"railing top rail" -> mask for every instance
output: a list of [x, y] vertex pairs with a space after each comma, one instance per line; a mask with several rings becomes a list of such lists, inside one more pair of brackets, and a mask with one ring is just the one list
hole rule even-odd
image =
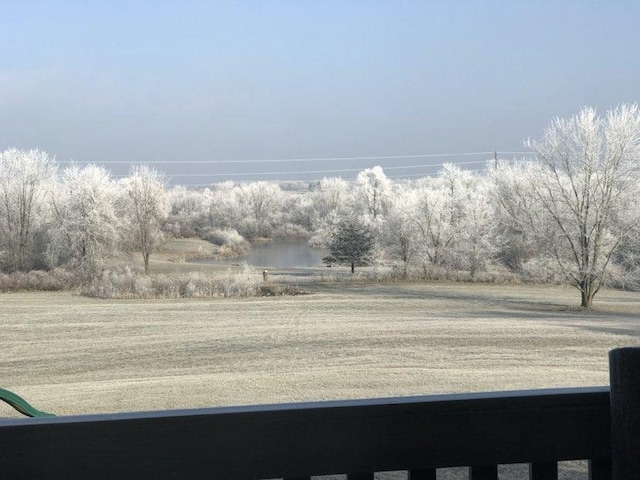
[[[512, 392], [501, 392], [237, 407], [13, 420], [0, 421], [1, 476], [27, 467], [40, 470], [25, 472], [45, 477], [52, 472], [65, 472], [69, 477], [116, 478], [127, 472], [128, 478], [167, 478], [175, 471], [176, 478], [223, 478], [246, 479], [307, 476], [349, 472], [377, 471], [507, 463], [541, 463], [558, 460], [610, 458], [609, 388], [603, 387]], [[39, 462], [29, 462], [34, 455]]]
[[375, 407], [429, 405], [430, 410], [449, 410], [456, 409], [461, 405], [465, 405], [465, 409], [482, 409], [488, 406], [499, 407], [503, 403], [522, 408], [528, 405], [535, 406], [542, 402], [546, 404], [550, 402], [557, 407], [575, 405], [577, 397], [580, 404], [585, 405], [590, 401], [601, 403], [609, 394], [610, 390], [609, 386], [593, 386], [591, 387], [578, 387], [466, 393], [389, 397], [269, 404], [263, 404], [186, 409], [161, 410], [63, 416], [49, 416], [17, 419], [11, 418], [0, 418], [0, 427], [13, 425], [86, 422], [96, 422], [173, 417], [173, 418], [215, 415], [226, 415], [246, 413], [321, 411], [333, 409], [349, 409], [359, 407]]

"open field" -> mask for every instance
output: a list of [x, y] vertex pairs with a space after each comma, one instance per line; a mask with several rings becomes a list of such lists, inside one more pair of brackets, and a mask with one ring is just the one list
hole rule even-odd
[[[614, 347], [640, 344], [640, 293], [602, 291], [597, 298], [598, 310], [586, 312], [569, 307], [576, 304], [576, 290], [554, 286], [446, 284], [313, 283], [305, 273], [300, 279], [313, 295], [230, 299], [148, 300], [98, 300], [67, 293], [10, 293], [0, 295], [0, 380], [0, 386], [14, 390], [38, 408], [61, 415], [72, 414], [314, 400], [608, 384], [607, 352]], [[560, 479], [586, 479], [583, 462], [570, 462], [563, 466]], [[501, 466], [501, 478], [527, 479], [525, 466]], [[455, 480], [466, 478], [464, 469], [440, 470], [438, 479]], [[403, 480], [405, 474], [377, 474], [376, 479]], [[20, 415], [1, 403], [0, 417]]]
[[[560, 287], [451, 284], [355, 284], [331, 283], [315, 285], [313, 295], [270, 298], [108, 301], [87, 298], [68, 293], [28, 293], [2, 294], [0, 368], [1, 385], [23, 395], [39, 408], [59, 414], [69, 414], [331, 399], [608, 384], [607, 351], [613, 347], [640, 344], [640, 293], [605, 291], [598, 296], [598, 310], [589, 312], [567, 308], [577, 300], [575, 290]], [[3, 404], [0, 416], [13, 415]]]

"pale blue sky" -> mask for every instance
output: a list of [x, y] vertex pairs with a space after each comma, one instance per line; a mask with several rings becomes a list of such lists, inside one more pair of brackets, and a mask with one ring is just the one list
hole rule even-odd
[[[525, 137], [539, 137], [552, 116], [569, 116], [583, 106], [596, 106], [602, 113], [615, 104], [638, 101], [640, 85], [640, 3], [633, 1], [303, 1], [43, 1], [0, 1], [0, 149], [41, 147], [62, 161], [95, 162], [177, 162], [156, 165], [172, 177], [172, 183], [199, 184], [232, 179], [315, 179], [340, 173], [178, 177], [185, 173], [216, 174], [341, 170], [364, 168], [378, 164], [387, 167], [485, 159], [478, 157], [297, 162], [178, 164], [187, 161], [201, 161], [379, 156], [524, 150], [522, 142]], [[424, 173], [425, 169], [386, 170], [389, 175]], [[113, 165], [114, 174], [126, 173], [126, 163]], [[356, 173], [344, 172], [345, 179]]]

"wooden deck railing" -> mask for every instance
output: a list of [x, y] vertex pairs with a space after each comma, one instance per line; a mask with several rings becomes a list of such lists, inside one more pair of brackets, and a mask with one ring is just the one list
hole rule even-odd
[[[471, 480], [497, 479], [497, 464], [529, 463], [531, 480], [557, 479], [557, 461], [582, 459], [590, 461], [590, 480], [638, 480], [638, 470], [612, 477], [612, 461], [636, 468], [640, 444], [626, 445], [638, 440], [637, 426], [622, 418], [622, 428], [613, 409], [621, 402], [619, 415], [637, 415], [638, 400], [638, 376], [626, 367], [612, 370], [612, 388], [583, 388], [399, 398], [135, 413], [0, 420], [0, 478], [120, 478], [307, 479], [314, 475], [346, 473], [349, 480], [372, 479], [375, 471], [406, 470], [411, 480], [435, 479], [436, 467], [468, 466]], [[628, 387], [628, 373], [636, 383], [635, 390]], [[612, 431], [626, 437], [612, 442]], [[640, 357], [639, 349], [633, 349], [635, 357]]]

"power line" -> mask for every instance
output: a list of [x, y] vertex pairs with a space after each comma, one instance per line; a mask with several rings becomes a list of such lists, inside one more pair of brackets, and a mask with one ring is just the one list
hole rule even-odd
[[[304, 162], [337, 161], [362, 160], [406, 159], [415, 158], [461, 157], [466, 156], [491, 155], [495, 152], [467, 152], [465, 153], [445, 153], [406, 155], [378, 156], [331, 157], [307, 158], [271, 159], [253, 159], [223, 160], [152, 160], [135, 162], [127, 161], [105, 161], [101, 162], [81, 161], [58, 161], [58, 163], [70, 163], [85, 164], [98, 163], [104, 165], [109, 165], [128, 164], [132, 165], [141, 164], [151, 164], [155, 165], [168, 164], [223, 164], [246, 163], [271, 163]], [[498, 152], [502, 154], [516, 154], [531, 155], [533, 152]]]
[[[263, 172], [228, 174], [186, 174], [166, 175], [170, 181], [172, 177], [185, 176], [196, 176], [200, 177], [225, 175], [228, 176], [258, 176], [271, 174], [292, 175], [306, 173], [322, 173], [359, 172], [363, 169], [345, 169], [343, 170], [304, 171], [274, 172]], [[424, 167], [443, 167], [445, 163], [440, 164], [416, 165], [393, 167], [384, 167], [383, 170], [406, 169]], [[385, 175], [388, 179], [405, 178], [422, 177], [429, 176], [425, 173], [418, 173], [414, 174]], [[453, 164], [454, 166], [487, 163], [492, 159], [487, 160], [466, 162], [457, 162]], [[216, 182], [202, 183], [197, 184], [189, 183], [190, 187], [203, 187], [216, 186]], [[173, 186], [184, 186], [181, 184], [176, 184]], [[126, 175], [119, 175], [118, 177], [126, 177]], [[505, 153], [519, 153], [517, 152], [502, 152]], [[315, 180], [303, 180], [306, 182]], [[487, 169], [482, 169], [478, 171], [483, 171]], [[514, 159], [513, 161], [518, 161]]]
[[[167, 174], [167, 178], [170, 180], [174, 177], [201, 177], [224, 176], [250, 176], [277, 175], [315, 174], [338, 173], [359, 172], [363, 169], [342, 169], [340, 170], [302, 171], [270, 172], [245, 172], [241, 173], [209, 174], [204, 173], [192, 174], [174, 174], [176, 175]], [[409, 169], [422, 167], [431, 168], [443, 167], [446, 163], [439, 164], [417, 165], [390, 167], [383, 167], [384, 171], [400, 169]], [[425, 173], [388, 175], [387, 178], [400, 178], [423, 177], [428, 175]], [[491, 161], [490, 159], [480, 161], [460, 162], [453, 163], [454, 166], [462, 165], [481, 164], [485, 164]], [[206, 187], [215, 185], [216, 182], [194, 184], [190, 183], [189, 185], [195, 187]], [[118, 177], [126, 177], [126, 175], [119, 175]]]
[[[282, 175], [305, 174], [339, 173], [356, 172], [362, 171], [362, 169], [355, 168], [353, 169], [317, 170], [295, 171], [261, 172], [226, 173], [193, 173], [167, 174], [168, 177], [207, 177], [230, 176], [241, 176], [264, 175]], [[393, 170], [419, 168], [428, 168], [441, 167], [446, 164], [424, 164], [420, 165], [397, 166], [389, 167], [384, 167], [383, 170]], [[486, 163], [485, 159], [480, 161], [456, 162], [455, 165], [466, 165]]]
[[[241, 160], [179, 161], [133, 162], [120, 161], [108, 162], [96, 162], [103, 165], [126, 164], [134, 165], [147, 163], [162, 164], [211, 164], [234, 163], [266, 163], [289, 162], [311, 162], [344, 160], [380, 160], [418, 158], [458, 157], [484, 155], [495, 157], [499, 153], [503, 155], [533, 155], [533, 152], [518, 152], [514, 151], [502, 152], [487, 152], [439, 153], [431, 154], [386, 156], [352, 157], [331, 157], [296, 159]], [[211, 173], [187, 173], [165, 174], [168, 181], [177, 185], [172, 179], [182, 177], [196, 178], [201, 177], [255, 177], [279, 175], [287, 176], [311, 174], [318, 175], [349, 173], [359, 172], [363, 170], [363, 166], [359, 168], [319, 170], [309, 170], [297, 171], [293, 170], [269, 172]], [[400, 166], [383, 166], [384, 171], [405, 169], [426, 168], [432, 169], [442, 167], [450, 162], [445, 163], [408, 165]], [[453, 165], [469, 165], [486, 163], [492, 159], [488, 158], [484, 160], [461, 162], [454, 162]], [[426, 176], [426, 172], [416, 174], [407, 174], [388, 176], [388, 178], [404, 178]], [[213, 186], [217, 183], [213, 181], [205, 184], [195, 184], [188, 182], [190, 186], [199, 187]], [[115, 178], [122, 178], [128, 175], [114, 175]], [[86, 164], [93, 162], [80, 162]], [[60, 163], [72, 163], [64, 161]]]

